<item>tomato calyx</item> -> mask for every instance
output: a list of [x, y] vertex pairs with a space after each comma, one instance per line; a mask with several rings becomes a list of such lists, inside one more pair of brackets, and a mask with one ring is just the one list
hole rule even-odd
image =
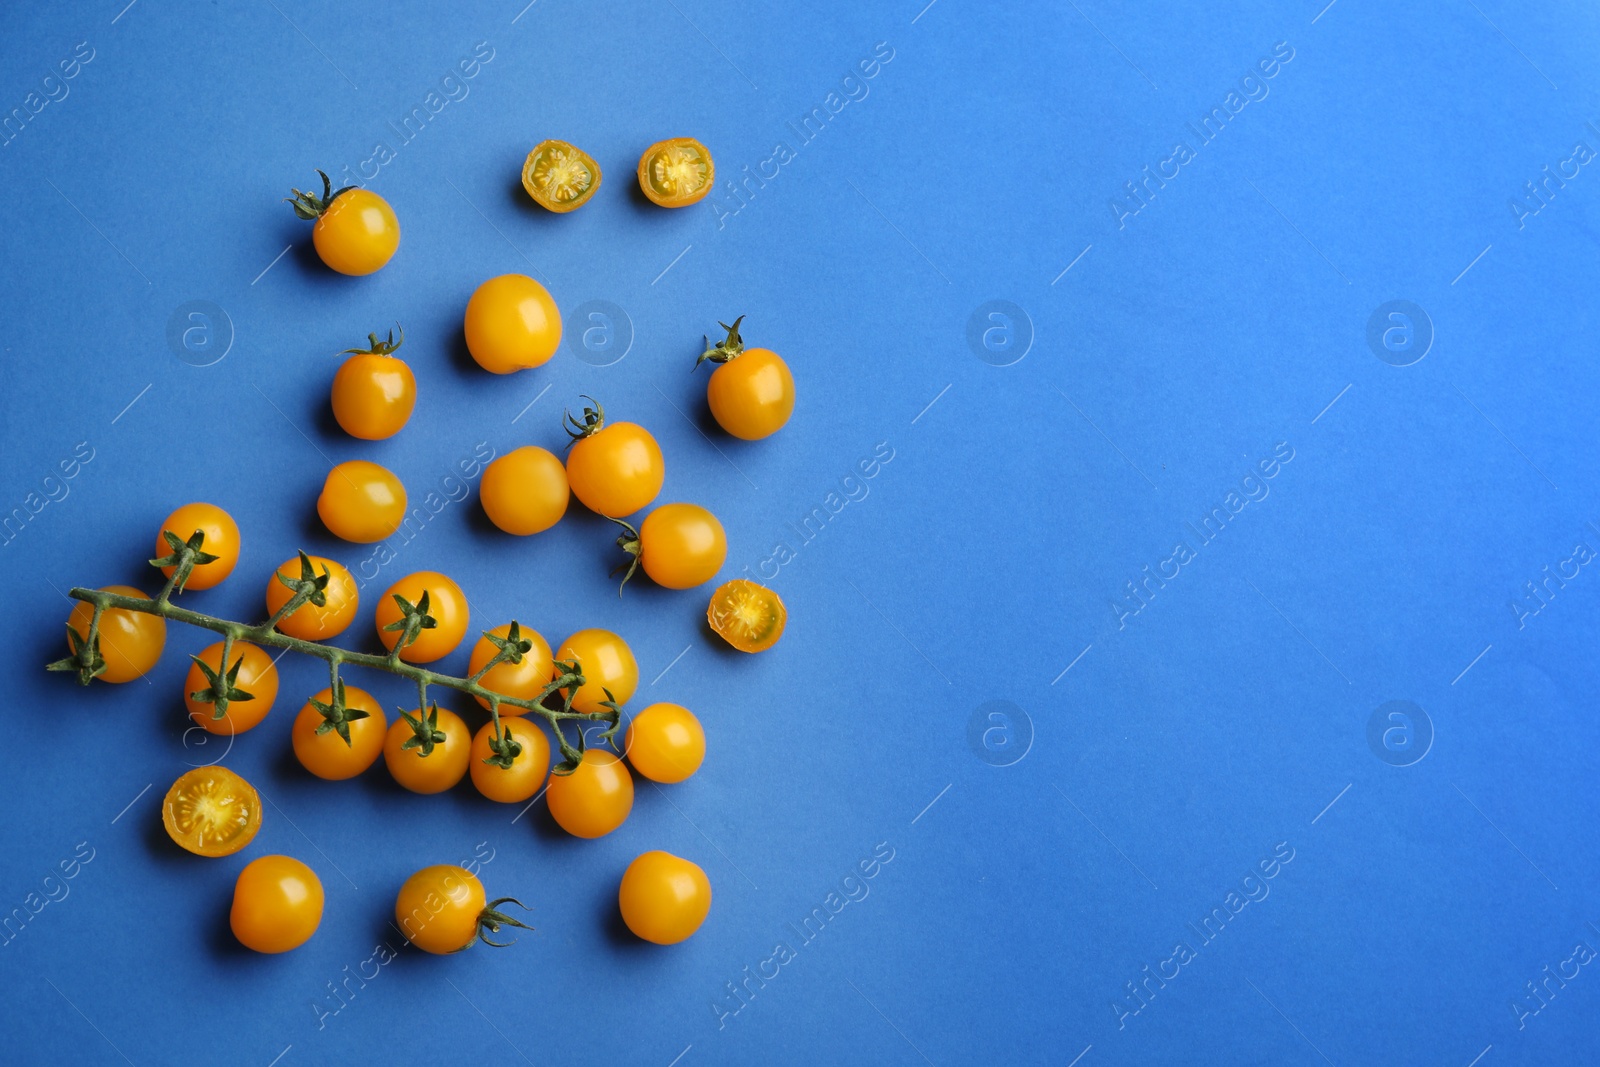
[[359, 708], [352, 708], [346, 704], [344, 683], [336, 677], [332, 681], [332, 701], [325, 703], [312, 698], [309, 702], [323, 717], [323, 721], [315, 728], [315, 734], [319, 736], [335, 731], [348, 747], [352, 745], [349, 727], [349, 723], [370, 717], [368, 712]]
[[437, 628], [438, 620], [429, 613], [430, 599], [429, 592], [425, 589], [415, 605], [399, 594], [392, 594], [392, 598], [401, 609], [402, 617], [383, 627], [383, 632], [398, 632], [399, 636], [390, 652], [390, 661], [397, 662], [404, 647], [414, 643], [423, 629]]
[[402, 750], [420, 749], [419, 756], [425, 758], [431, 755], [436, 745], [447, 742], [447, 735], [438, 726], [439, 707], [436, 702], [432, 702], [427, 713], [415, 716], [400, 708], [401, 716], [413, 732], [413, 736], [401, 744]]
[[502, 926], [511, 926], [531, 931], [536, 929], [498, 910], [503, 904], [512, 903], [526, 911], [530, 909], [514, 897], [502, 897], [489, 902], [479, 913], [475, 937], [462, 948], [468, 948], [477, 941], [497, 948], [506, 947], [515, 943], [515, 939], [504, 942], [498, 942], [490, 939], [486, 933], [498, 933]]
[[494, 667], [501, 663], [520, 664], [525, 656], [533, 647], [532, 642], [522, 637], [519, 623], [513, 619], [508, 626], [506, 636], [502, 637], [487, 631], [483, 632], [482, 637], [496, 647], [497, 651], [483, 666], [468, 679], [469, 683], [477, 683]]
[[488, 742], [492, 755], [483, 759], [482, 763], [510, 770], [517, 756], [522, 753], [524, 746], [514, 739], [505, 723], [497, 718], [495, 732]]
[[[367, 355], [390, 356], [403, 344], [404, 336], [403, 329], [397, 322], [395, 328], [389, 331], [386, 340], [380, 341], [376, 332], [368, 333], [369, 347], [366, 349], [353, 348], [341, 351], [340, 355]], [[398, 330], [399, 338], [395, 336]]]
[[569, 448], [578, 441], [598, 433], [605, 427], [604, 409], [599, 401], [585, 394], [580, 397], [591, 402], [592, 406], [584, 405], [582, 421], [572, 416], [570, 409], [564, 412], [564, 427], [570, 438], [568, 444]]
[[313, 221], [325, 214], [337, 198], [347, 192], [358, 187], [353, 185], [343, 187], [336, 191], [332, 191], [331, 182], [327, 174], [318, 168], [317, 172], [321, 178], [324, 186], [322, 196], [318, 197], [311, 193], [292, 188], [293, 197], [284, 200], [291, 204], [296, 215], [303, 220]]
[[[150, 565], [159, 569], [170, 567], [174, 569], [167, 588], [171, 591], [182, 592], [194, 568], [199, 565], [213, 562], [221, 557], [202, 551], [205, 536], [203, 530], [197, 528], [185, 542], [170, 530], [162, 530], [162, 536], [171, 550], [168, 555], [147, 561]], [[165, 599], [165, 590], [163, 596], [157, 599]]]
[[726, 363], [739, 356], [744, 350], [744, 344], [740, 335], [739, 328], [745, 316], [741, 315], [730, 325], [719, 321], [719, 325], [727, 332], [726, 337], [715, 344], [707, 347], [696, 361], [695, 370], [702, 363], [708, 360], [719, 365]]
[[[244, 661], [242, 653], [224, 673], [213, 668], [197, 655], [189, 657], [209, 682], [208, 686], [188, 695], [197, 703], [209, 703], [214, 705], [212, 720], [220, 720], [225, 716], [230, 703], [254, 700], [254, 695], [237, 687], [236, 683]], [[232, 644], [232, 637], [225, 637], [219, 662], [225, 666]]]
[[612, 518], [611, 521], [622, 527], [625, 532], [616, 537], [616, 544], [628, 554], [629, 558], [612, 569], [610, 575], [614, 577], [619, 571], [625, 571], [618, 590], [620, 599], [623, 589], [639, 568], [642, 556], [642, 540], [638, 530], [625, 520]]
[[87, 637], [81, 635], [71, 625], [67, 626], [70, 652], [68, 656], [45, 665], [47, 671], [76, 671], [81, 685], [87, 686], [99, 675], [105, 672], [107, 665], [99, 651], [98, 624], [102, 608], [97, 605], [93, 614]]
[[302, 550], [298, 553], [301, 573], [298, 579], [287, 579], [281, 571], [275, 572], [276, 580], [291, 591], [292, 595], [274, 614], [268, 625], [264, 628], [269, 629], [308, 602], [317, 607], [326, 607], [326, 590], [332, 576], [329, 569], [325, 564], [319, 576], [307, 553]]

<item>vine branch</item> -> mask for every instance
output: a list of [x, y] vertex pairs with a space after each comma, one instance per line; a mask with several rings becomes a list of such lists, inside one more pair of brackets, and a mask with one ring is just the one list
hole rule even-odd
[[[71, 598], [91, 604], [94, 610], [87, 636], [72, 642], [72, 655], [50, 665], [51, 669], [76, 671], [85, 686], [106, 669], [98, 648], [98, 627], [104, 610], [113, 608], [157, 616], [219, 633], [224, 637], [223, 671], [227, 671], [227, 654], [236, 640], [246, 640], [311, 656], [329, 663], [336, 709], [343, 686], [338, 670], [343, 664], [363, 667], [412, 680], [418, 687], [420, 715], [428, 713], [427, 687], [438, 685], [488, 702], [498, 738], [505, 738], [500, 721], [500, 706], [512, 706], [545, 719], [554, 732], [564, 759], [552, 772], [569, 774], [581, 760], [585, 744], [582, 725], [578, 726], [576, 746], [568, 741], [560, 725], [567, 720], [608, 723], [610, 728], [599, 736], [609, 743], [620, 725], [620, 709], [613, 704], [598, 713], [571, 710], [576, 690], [586, 682], [578, 662], [557, 662], [556, 675], [535, 698], [521, 698], [495, 692], [478, 683], [495, 663], [520, 661], [524, 648], [515, 628], [487, 665], [468, 678], [446, 675], [400, 660], [398, 653], [421, 629], [430, 627], [433, 621], [426, 613], [426, 593], [417, 605], [401, 604], [405, 612], [393, 651], [381, 655], [357, 652], [286, 635], [273, 628], [289, 612], [281, 610], [262, 624], [248, 625], [216, 617], [176, 605], [168, 597], [186, 574], [182, 557], [199, 554], [199, 541], [173, 547], [179, 567], [158, 596], [149, 599], [76, 586], [68, 594]], [[317, 579], [309, 577], [290, 602], [297, 608], [322, 590], [310, 588]], [[344, 735], [343, 717], [336, 713], [329, 725]], [[560, 693], [560, 708], [548, 707], [544, 701]], [[226, 711], [225, 694], [217, 710]]]

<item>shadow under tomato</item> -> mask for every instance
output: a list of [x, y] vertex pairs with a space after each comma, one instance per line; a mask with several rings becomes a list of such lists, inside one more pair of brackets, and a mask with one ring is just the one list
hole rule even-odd
[[628, 201], [640, 216], [648, 218], [654, 217], [659, 218], [664, 214], [670, 217], [673, 209], [665, 209], [654, 203], [647, 197], [638, 183], [637, 174], [637, 158], [626, 165], [626, 178], [625, 183]]
[[[563, 214], [571, 214], [580, 213], [591, 205], [587, 203], [569, 213], [558, 213], [550, 211], [539, 204], [530, 197], [521, 182], [520, 169], [517, 174], [505, 187], [505, 194], [508, 201], [519, 216], [535, 224], [542, 225], [560, 224], [563, 220]], [[602, 179], [602, 190], [606, 187]]]
[[705, 644], [711, 648], [714, 653], [731, 660], [748, 660], [751, 655], [733, 647], [712, 628], [708, 619], [702, 614], [698, 621], [698, 626]]
[[627, 926], [621, 914], [619, 904], [615, 893], [597, 893], [596, 898], [597, 919], [611, 945], [619, 951], [644, 957], [660, 952], [664, 946], [654, 945], [635, 935]]
[[[282, 744], [270, 766], [273, 780], [277, 782], [296, 782], [323, 781], [305, 769], [294, 752], [292, 743], [286, 731]], [[298, 716], [299, 709], [295, 708], [295, 715]]]
[[306, 222], [293, 229], [286, 227], [281, 235], [290, 247], [290, 252], [278, 266], [291, 265], [302, 277], [313, 278], [319, 281], [324, 277], [339, 278], [346, 277], [328, 267], [321, 259], [316, 250], [310, 234], [314, 223]]
[[[182, 871], [191, 876], [197, 876], [201, 872], [209, 873], [210, 865], [217, 863], [217, 858], [198, 856], [178, 845], [165, 830], [158, 797], [157, 805], [149, 809], [142, 800], [125, 818], [141, 818], [140, 834], [147, 851], [155, 862], [174, 871]], [[159, 791], [159, 798], [164, 798], [166, 790], [158, 781], [152, 793]]]
[[271, 954], [261, 954], [243, 945], [233, 933], [230, 920], [232, 904], [232, 891], [220, 894], [212, 914], [208, 919], [204, 928], [206, 945], [217, 956], [234, 959], [269, 958]]
[[[489, 377], [500, 377], [484, 370], [473, 357], [467, 345], [464, 328], [451, 328], [447, 342], [448, 365], [463, 378], [469, 378], [480, 382]], [[462, 302], [461, 306], [463, 317], [465, 312], [466, 303]]]
[[504, 532], [490, 520], [481, 503], [481, 494], [475, 491], [465, 503], [465, 522], [475, 535], [497, 538], [501, 543], [510, 543], [534, 541], [538, 535], [534, 535], [530, 538]]
[[[312, 406], [311, 414], [313, 423], [318, 434], [324, 438], [357, 440], [348, 436], [339, 424], [333, 410], [331, 394]], [[360, 441], [363, 446], [371, 446], [379, 442]]]

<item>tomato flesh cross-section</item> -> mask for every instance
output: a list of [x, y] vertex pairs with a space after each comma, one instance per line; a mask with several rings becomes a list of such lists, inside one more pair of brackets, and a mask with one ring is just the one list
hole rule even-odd
[[711, 597], [707, 613], [708, 622], [714, 631], [736, 649], [751, 653], [763, 651], [773, 646], [781, 636], [786, 624], [786, 610], [780, 598], [770, 589], [745, 579], [735, 579], [721, 585]]
[[591, 198], [601, 183], [601, 170], [591, 156], [569, 143], [557, 140], [546, 140], [537, 145], [526, 159], [522, 174], [523, 185], [529, 196], [542, 206], [555, 213], [566, 213], [580, 207]]
[[661, 141], [649, 147], [641, 157], [638, 169], [638, 178], [641, 189], [652, 202], [665, 207], [679, 207], [691, 205], [702, 200], [714, 185], [715, 172], [714, 163], [706, 146], [694, 138], [683, 137]]
[[261, 804], [256, 790], [239, 775], [221, 766], [194, 768], [178, 778], [165, 796], [162, 813], [164, 827], [173, 840], [183, 848], [198, 855], [212, 857], [231, 855], [248, 845], [260, 828]]

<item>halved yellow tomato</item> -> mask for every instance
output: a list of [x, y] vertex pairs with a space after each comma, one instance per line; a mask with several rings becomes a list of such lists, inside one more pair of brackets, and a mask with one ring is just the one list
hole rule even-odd
[[162, 815], [165, 829], [174, 842], [196, 855], [214, 857], [232, 855], [248, 845], [260, 828], [262, 813], [258, 792], [244, 779], [223, 766], [207, 766], [188, 771], [175, 781], [164, 799]]
[[530, 197], [546, 209], [556, 213], [570, 212], [586, 203], [601, 185], [601, 172], [597, 163], [586, 153], [567, 142], [551, 139], [539, 143], [526, 159], [522, 173], [522, 185]]
[[706, 146], [694, 138], [680, 137], [657, 142], [649, 147], [641, 157], [637, 172], [639, 184], [646, 197], [659, 206], [674, 208], [695, 204], [705, 197], [714, 184], [715, 172], [713, 160]]
[[750, 653], [763, 651], [773, 646], [781, 636], [786, 624], [786, 610], [781, 600], [773, 590], [746, 579], [733, 579], [720, 586], [713, 594], [708, 606], [707, 620], [714, 631], [736, 649]]

